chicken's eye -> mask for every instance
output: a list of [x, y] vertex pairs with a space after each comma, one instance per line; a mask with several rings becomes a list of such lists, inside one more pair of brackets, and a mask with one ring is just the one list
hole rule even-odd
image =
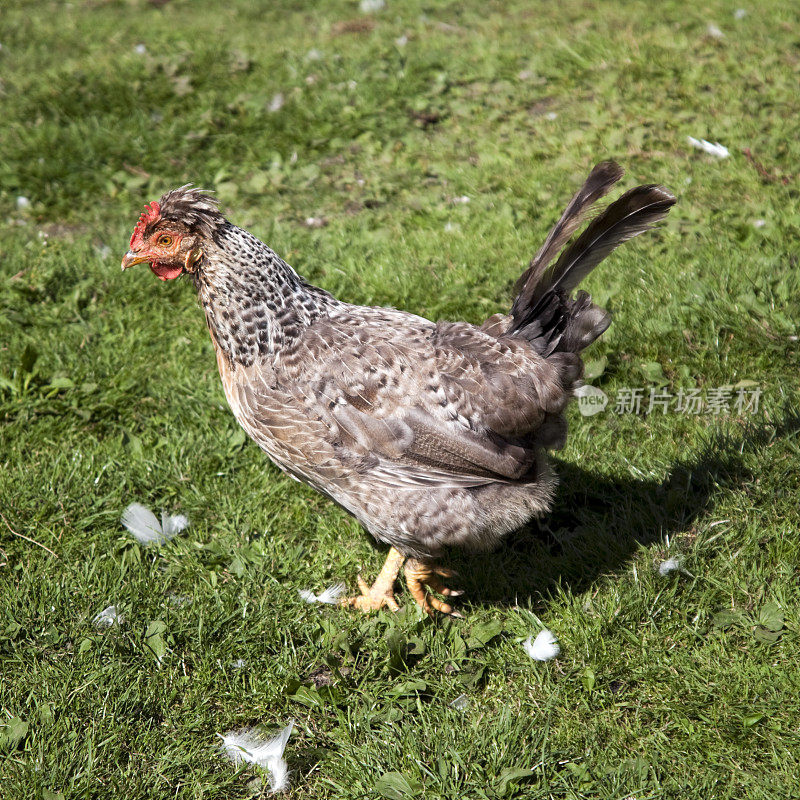
[[166, 247], [172, 245], [173, 237], [165, 234], [158, 237], [157, 241], [157, 245]]

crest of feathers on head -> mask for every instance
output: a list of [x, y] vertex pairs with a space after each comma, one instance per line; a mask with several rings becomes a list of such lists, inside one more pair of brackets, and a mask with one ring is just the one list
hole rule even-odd
[[218, 209], [218, 200], [210, 195], [208, 191], [187, 184], [163, 194], [159, 201], [154, 201], [146, 205], [131, 238], [131, 248], [141, 245], [155, 223], [163, 221], [177, 222], [205, 237], [211, 237], [216, 229], [226, 221]]
[[210, 237], [219, 226], [224, 224], [225, 220], [218, 207], [220, 203], [206, 190], [193, 187], [191, 183], [165, 193], [159, 200], [161, 218], [175, 221], [181, 223], [205, 237]]

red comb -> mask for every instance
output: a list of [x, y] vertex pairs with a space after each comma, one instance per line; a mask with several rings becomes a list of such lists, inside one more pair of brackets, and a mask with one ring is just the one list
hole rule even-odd
[[130, 248], [133, 249], [142, 245], [144, 231], [148, 224], [156, 221], [160, 216], [160, 207], [157, 200], [145, 205], [145, 209], [141, 214], [130, 241]]

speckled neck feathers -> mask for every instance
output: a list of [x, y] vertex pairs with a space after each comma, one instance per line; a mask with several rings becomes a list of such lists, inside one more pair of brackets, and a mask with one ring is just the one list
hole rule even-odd
[[270, 248], [250, 233], [226, 222], [203, 244], [203, 257], [194, 276], [199, 297], [204, 309], [209, 329], [217, 347], [229, 363], [250, 367], [259, 357], [274, 355], [278, 350], [290, 352], [303, 329], [321, 315], [326, 307], [337, 302], [326, 292], [308, 284]]

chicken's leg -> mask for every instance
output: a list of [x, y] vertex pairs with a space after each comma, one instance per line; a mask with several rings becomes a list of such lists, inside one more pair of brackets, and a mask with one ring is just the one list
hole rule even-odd
[[399, 611], [399, 606], [394, 597], [394, 585], [405, 558], [399, 551], [392, 547], [389, 552], [386, 561], [371, 588], [359, 574], [358, 583], [362, 595], [343, 599], [342, 604], [352, 606], [364, 612], [379, 610], [385, 605], [393, 611]]
[[452, 606], [433, 596], [426, 591], [426, 587], [437, 593], [451, 597], [455, 597], [461, 595], [463, 591], [450, 589], [441, 582], [440, 577], [449, 578], [457, 575], [454, 571], [442, 568], [432, 564], [427, 564], [410, 558], [405, 565], [405, 575], [408, 588], [417, 603], [428, 615], [433, 616], [434, 609], [442, 613], [459, 618], [463, 617]]

